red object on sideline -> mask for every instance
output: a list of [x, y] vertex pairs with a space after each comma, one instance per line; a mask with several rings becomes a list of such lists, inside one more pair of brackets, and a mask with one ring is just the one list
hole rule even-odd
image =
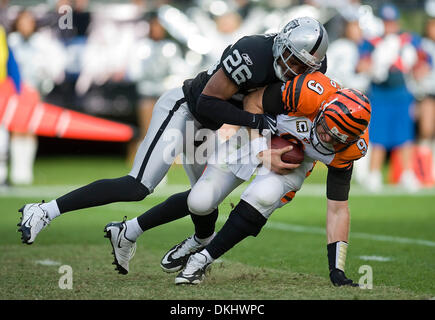
[[[434, 169], [432, 163], [432, 154], [430, 148], [419, 146], [414, 146], [412, 154], [412, 168], [416, 176], [422, 185], [428, 187], [433, 186], [435, 183], [432, 171]], [[391, 154], [389, 173], [389, 182], [393, 184], [397, 184], [403, 171], [403, 165], [402, 160], [400, 154], [397, 150], [393, 150]]]
[[109, 141], [118, 142], [126, 142], [132, 139], [134, 132], [131, 126], [113, 121], [100, 118], [42, 102], [37, 91], [25, 85], [23, 85], [21, 94], [17, 95], [14, 89], [13, 84], [9, 79], [0, 84], [0, 125], [2, 125], [12, 132], [31, 133], [41, 136], [85, 140]]

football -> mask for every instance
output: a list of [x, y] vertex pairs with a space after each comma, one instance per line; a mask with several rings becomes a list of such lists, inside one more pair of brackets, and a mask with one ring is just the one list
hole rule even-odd
[[282, 161], [286, 163], [297, 164], [301, 163], [304, 159], [304, 153], [302, 144], [300, 143], [293, 142], [285, 139], [279, 136], [273, 136], [271, 139], [271, 148], [274, 149], [281, 149], [288, 146], [293, 146], [292, 150], [285, 153], [281, 156]]

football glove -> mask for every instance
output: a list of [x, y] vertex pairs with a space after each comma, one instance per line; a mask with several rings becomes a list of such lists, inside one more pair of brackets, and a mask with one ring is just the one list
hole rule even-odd
[[272, 135], [277, 133], [277, 121], [275, 116], [267, 114], [255, 114], [254, 116], [253, 123], [254, 121], [252, 128], [257, 129], [259, 130], [262, 135], [267, 135], [268, 133], [269, 132], [264, 132], [264, 130], [269, 130]]
[[342, 270], [336, 268], [332, 270], [329, 275], [330, 277], [330, 279], [334, 286], [344, 286], [359, 287], [359, 284], [353, 282], [353, 280], [347, 278]]

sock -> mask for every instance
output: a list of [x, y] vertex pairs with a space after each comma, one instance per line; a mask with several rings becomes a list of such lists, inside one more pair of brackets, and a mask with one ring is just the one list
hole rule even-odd
[[208, 249], [203, 249], [200, 253], [206, 256], [207, 260], [211, 262], [212, 262], [216, 259], [213, 259], [207, 250]]
[[191, 218], [195, 226], [195, 232], [196, 238], [201, 239], [205, 239], [213, 235], [215, 228], [215, 224], [218, 217], [218, 209], [215, 209], [214, 211], [207, 215], [202, 216], [191, 213]]
[[47, 203], [43, 203], [41, 206], [41, 208], [47, 211], [50, 221], [60, 215], [60, 213], [56, 200], [51, 200], [51, 201]]
[[147, 230], [166, 223], [179, 219], [190, 214], [187, 204], [187, 198], [190, 192], [190, 190], [184, 192], [173, 195], [163, 202], [155, 206], [149, 210], [138, 217], [137, 216], [137, 221], [143, 231]]
[[227, 220], [227, 221], [222, 228], [216, 235], [213, 240], [205, 248], [209, 254], [212, 259], [217, 259], [229, 250], [238, 243], [250, 235], [245, 233], [241, 230], [231, 221]]
[[63, 213], [75, 210], [97, 206], [103, 205], [115, 202], [128, 201], [139, 201], [144, 199], [149, 193], [148, 189], [140, 182], [131, 176], [128, 175], [123, 177], [115, 179], [105, 179], [96, 181], [90, 184], [75, 190], [57, 199], [56, 200], [60, 213]]
[[200, 239], [202, 238], [198, 238], [195, 234], [194, 236], [196, 241], [204, 245], [206, 245], [211, 242], [211, 240], [215, 237], [216, 233], [214, 231], [213, 234], [210, 236], [206, 238]]
[[133, 218], [135, 219], [127, 220], [126, 223], [127, 228], [125, 234], [126, 238], [133, 242], [135, 242], [139, 236], [143, 233], [143, 231], [140, 226], [138, 222], [137, 218]]
[[248, 236], [257, 236], [266, 222], [267, 220], [260, 212], [248, 203], [243, 200], [241, 200], [237, 206], [231, 212], [229, 217], [221, 229], [209, 244], [205, 248], [213, 259], [217, 259]]

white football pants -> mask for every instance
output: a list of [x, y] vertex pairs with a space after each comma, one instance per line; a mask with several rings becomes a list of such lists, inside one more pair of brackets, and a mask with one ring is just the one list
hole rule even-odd
[[[293, 170], [290, 174], [284, 175], [277, 174], [264, 167], [260, 167], [255, 178], [249, 185], [242, 194], [241, 199], [247, 202], [256, 209], [267, 219], [271, 215], [274, 210], [283, 206], [290, 201], [301, 187], [305, 179], [314, 167], [314, 161], [307, 159], [298, 168]], [[188, 200], [189, 210], [198, 215], [206, 215], [210, 213], [237, 187], [244, 181], [236, 176], [228, 166], [221, 164], [208, 165], [200, 179], [193, 187], [189, 195]]]
[[144, 185], [151, 193], [164, 177], [177, 156], [183, 153], [183, 166], [189, 178], [191, 185], [195, 184], [204, 170], [207, 161], [198, 161], [194, 154], [196, 150], [193, 139], [200, 133], [204, 133], [208, 134], [206, 143], [214, 143], [215, 134], [213, 131], [204, 129], [200, 131], [201, 125], [193, 116], [190, 112], [181, 87], [167, 91], [159, 98], [154, 107], [150, 124], [146, 135], [144, 139], [141, 143], [136, 153], [132, 169], [129, 174]]

